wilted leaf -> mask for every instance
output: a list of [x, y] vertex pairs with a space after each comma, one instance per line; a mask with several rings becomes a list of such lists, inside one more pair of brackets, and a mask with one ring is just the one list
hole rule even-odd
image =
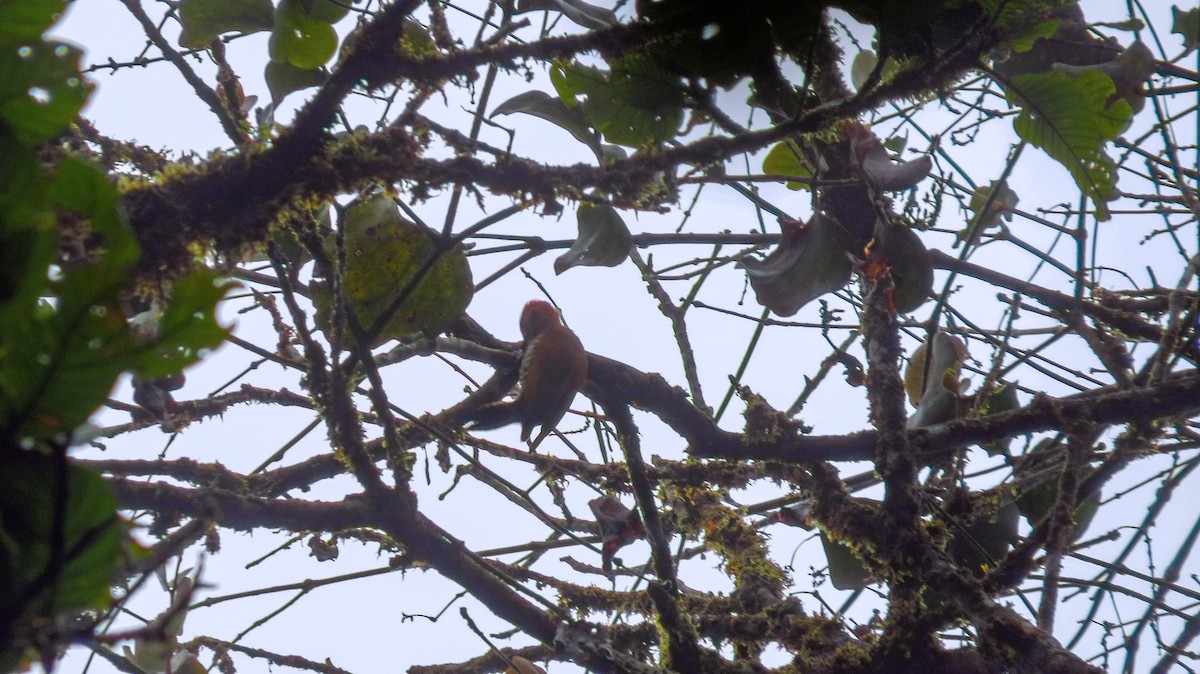
[[841, 590], [858, 590], [867, 586], [871, 581], [871, 574], [849, 547], [840, 542], [831, 541], [823, 531], [820, 537], [827, 559], [829, 567], [829, 576], [834, 588]]
[[1196, 8], [1185, 11], [1180, 10], [1178, 6], [1172, 6], [1173, 23], [1171, 32], [1182, 37], [1185, 50], [1183, 56], [1195, 50], [1200, 39], [1200, 8]]
[[179, 40], [181, 46], [192, 49], [204, 48], [222, 33], [233, 32], [244, 34], [271, 29], [274, 24], [274, 9], [270, 0], [182, 0], [179, 4], [179, 15], [182, 31]]
[[866, 375], [861, 362], [858, 358], [845, 351], [839, 349], [822, 361], [821, 368], [826, 368], [830, 367], [835, 363], [839, 363], [843, 365], [845, 378], [848, 384], [855, 387], [864, 386], [866, 379]]
[[560, 274], [575, 266], [617, 266], [627, 258], [632, 244], [632, 237], [620, 214], [610, 204], [593, 204], [584, 202], [580, 204], [577, 211], [578, 235], [569, 250], [554, 261], [555, 274]]
[[952, 389], [957, 392], [957, 383], [962, 364], [966, 358], [967, 352], [965, 343], [959, 337], [939, 331], [933, 336], [934, 352], [933, 361], [927, 372], [925, 366], [928, 342], [921, 344], [914, 352], [905, 371], [905, 389], [914, 407], [919, 407], [925, 394], [933, 382], [942, 382], [945, 373], [950, 372], [953, 379]]
[[1153, 54], [1145, 44], [1139, 41], [1135, 41], [1127, 47], [1113, 60], [1095, 65], [1077, 66], [1062, 64], [1054, 64], [1053, 69], [1073, 76], [1092, 71], [1104, 73], [1113, 81], [1116, 91], [1108, 100], [1109, 105], [1118, 98], [1123, 99], [1129, 104], [1135, 114], [1144, 108], [1145, 97], [1144, 84], [1156, 71], [1156, 61]]
[[855, 56], [852, 62], [850, 71], [852, 84], [856, 90], [860, 90], [867, 80], [867, 79], [878, 63], [878, 56], [874, 51], [867, 49], [859, 51]]
[[957, 233], [957, 238], [960, 242], [970, 237], [970, 243], [976, 244], [985, 231], [1000, 226], [1002, 219], [1011, 221], [1014, 210], [1020, 198], [1008, 185], [1006, 181], [994, 181], [987, 187], [974, 190], [967, 207], [974, 215], [967, 227]]
[[797, 221], [780, 221], [784, 236], [777, 248], [762, 259], [744, 257], [738, 264], [746, 270], [759, 303], [781, 316], [791, 316], [807, 303], [826, 293], [841, 289], [851, 278], [852, 266], [834, 221], [818, 214], [807, 224]]
[[[434, 232], [401, 217], [395, 203], [382, 193], [353, 202], [346, 207], [342, 228], [345, 233], [346, 262], [342, 275], [342, 288], [348, 306], [364, 329], [374, 325], [437, 250]], [[461, 317], [472, 297], [474, 288], [469, 265], [461, 248], [445, 251], [386, 322], [372, 346], [420, 332], [432, 335], [440, 333]], [[313, 290], [317, 324], [326, 332], [331, 328], [332, 304], [327, 283], [314, 283]]]
[[573, 22], [588, 29], [599, 30], [613, 26], [618, 23], [616, 14], [611, 10], [584, 2], [580, 0], [519, 0], [513, 14], [520, 14], [532, 11], [555, 11], [560, 12]]
[[810, 519], [812, 504], [811, 500], [806, 499], [797, 503], [782, 507], [776, 512], [775, 517], [779, 522], [789, 526], [801, 528], [807, 530], [811, 529], [813, 525]]
[[318, 562], [333, 561], [339, 557], [340, 551], [335, 538], [331, 538], [327, 543], [318, 536], [314, 535], [310, 537], [308, 544], [310, 548], [310, 556], [315, 557]]
[[609, 494], [591, 500], [588, 504], [597, 520], [602, 540], [602, 563], [605, 571], [610, 570], [613, 557], [619, 549], [641, 538], [644, 532], [642, 523], [636, 512], [626, 507], [617, 499]]
[[[772, 147], [763, 163], [763, 170], [764, 174], [793, 176], [810, 180], [813, 176], [813, 172], [804, 159], [802, 152], [795, 142], [790, 140], [779, 143]], [[801, 182], [789, 182], [785, 185], [791, 190], [812, 189], [807, 181]]]
[[932, 168], [932, 159], [926, 154], [915, 159], [906, 161], [893, 161], [883, 144], [875, 134], [866, 127], [857, 123], [850, 131], [852, 151], [866, 180], [879, 191], [895, 191], [907, 189], [914, 186], [928, 175]]
[[1146, 28], [1145, 22], [1137, 18], [1132, 18], [1121, 21], [1105, 22], [1097, 22], [1093, 25], [1099, 27], [1105, 27], [1128, 32], [1135, 32], [1143, 30]]
[[578, 140], [599, 153], [597, 140], [595, 134], [578, 108], [568, 108], [561, 100], [541, 91], [534, 90], [519, 94], [496, 107], [490, 116], [518, 113], [529, 114], [551, 122], [567, 131]]

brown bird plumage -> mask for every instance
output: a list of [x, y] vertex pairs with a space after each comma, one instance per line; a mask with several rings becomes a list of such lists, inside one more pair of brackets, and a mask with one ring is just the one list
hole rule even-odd
[[577, 336], [560, 321], [558, 313], [553, 306], [544, 301], [534, 300], [526, 304], [520, 318], [520, 329], [523, 339], [523, 353], [519, 373], [519, 391], [514, 402], [493, 404], [481, 409], [475, 424], [476, 429], [494, 428], [517, 420], [522, 425], [521, 440], [528, 442], [534, 427], [540, 427], [540, 432], [529, 445], [534, 448], [554, 429], [587, 379], [587, 353]]

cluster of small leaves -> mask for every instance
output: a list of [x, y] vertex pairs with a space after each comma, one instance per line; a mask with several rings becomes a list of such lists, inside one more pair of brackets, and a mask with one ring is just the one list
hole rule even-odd
[[[352, 37], [342, 41], [333, 25], [345, 18], [357, 0], [282, 0], [275, 5], [269, 0], [183, 0], [179, 4], [179, 15], [182, 31], [179, 40], [180, 45], [192, 49], [202, 49], [227, 32], [241, 35], [270, 30], [269, 62], [265, 70], [265, 78], [275, 106], [291, 93], [323, 84], [329, 74], [325, 67], [338, 52], [339, 44], [345, 49], [353, 47]], [[434, 49], [431, 38], [415, 21], [405, 24], [405, 49], [414, 55], [428, 53]]]

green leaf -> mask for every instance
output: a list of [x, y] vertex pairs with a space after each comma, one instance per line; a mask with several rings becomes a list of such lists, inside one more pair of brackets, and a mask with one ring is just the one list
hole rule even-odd
[[321, 67], [333, 56], [337, 49], [338, 41], [337, 33], [331, 24], [306, 14], [300, 4], [300, 0], [283, 0], [275, 11], [274, 27], [270, 42], [271, 61], [288, 63], [300, 69], [311, 70]]
[[1034, 24], [1029, 28], [1008, 37], [1007, 44], [1013, 51], [1019, 53], [1028, 52], [1039, 39], [1052, 37], [1058, 29], [1059, 19], [1049, 19]]
[[[764, 174], [792, 176], [799, 178], [811, 179], [813, 174], [796, 142], [789, 140], [777, 144], [771, 148], [763, 163], [763, 170]], [[811, 190], [809, 182], [789, 182], [785, 184], [791, 190]]]
[[[104, 401], [121, 372], [136, 368], [148, 376], [169, 376], [196, 359], [198, 350], [218, 344], [227, 336], [216, 324], [212, 313], [226, 289], [213, 286], [213, 272], [201, 271], [178, 281], [154, 335], [142, 342], [134, 337], [118, 299], [129, 283], [126, 270], [138, 257], [138, 247], [121, 214], [116, 189], [100, 171], [83, 161], [69, 156], [61, 162], [47, 195], [58, 208], [82, 216], [92, 232], [102, 236], [103, 251], [96, 261], [67, 269], [41, 290], [55, 301], [39, 303], [36, 310], [0, 312], [0, 351], [6, 355], [0, 362], [0, 427], [35, 437], [46, 437], [68, 431], [84, 423]], [[41, 262], [40, 277], [47, 278], [47, 262]]]
[[21, 143], [32, 146], [46, 141], [62, 132], [79, 113], [90, 94], [91, 86], [83, 80], [78, 66], [82, 52], [77, 48], [61, 43], [49, 41], [22, 46], [16, 49], [0, 49], [0, 122], [8, 126]]
[[775, 250], [762, 259], [745, 257], [737, 264], [746, 270], [759, 303], [781, 316], [791, 316], [807, 303], [827, 293], [840, 289], [851, 279], [852, 266], [838, 231], [838, 225], [829, 218], [817, 215], [807, 224], [797, 221], [781, 221], [783, 239]]
[[181, 46], [193, 49], [204, 48], [221, 34], [231, 32], [245, 34], [271, 29], [274, 24], [274, 9], [270, 0], [181, 0], [179, 7], [179, 14], [182, 30], [179, 40]]
[[588, 91], [589, 86], [597, 86], [605, 80], [605, 73], [599, 69], [575, 63], [560, 60], [554, 62], [549, 73], [551, 82], [560, 98], [567, 107], [574, 108], [579, 104], [578, 97]]
[[1180, 10], [1179, 6], [1172, 6], [1173, 25], [1170, 32], [1181, 35], [1184, 43], [1185, 55], [1195, 50], [1200, 39], [1200, 8], [1191, 9], [1186, 11]]
[[5, 328], [22, 330], [17, 337], [5, 336], [3, 347], [6, 357], [0, 365], [0, 426], [36, 437], [47, 437], [67, 431], [83, 423], [107, 397], [129, 354], [135, 346], [115, 296], [126, 280], [122, 271], [102, 266], [91, 266], [76, 270], [53, 287], [60, 297], [59, 306], [44, 305], [21, 324], [11, 321]]
[[1021, 108], [1021, 112], [1014, 120], [1014, 128], [1020, 137], [1041, 148], [1070, 172], [1080, 190], [1094, 202], [1098, 219], [1108, 220], [1107, 202], [1115, 197], [1116, 167], [1105, 151], [1105, 143], [1114, 138], [1124, 129], [1133, 113], [1129, 103], [1123, 100], [1107, 103], [1116, 90], [1112, 78], [1101, 72], [1088, 70], [1073, 77], [1061, 72], [1049, 72], [1013, 76], [1006, 89], [1009, 102]]
[[894, 288], [893, 299], [894, 308], [900, 313], [908, 313], [914, 311], [926, 302], [932, 289], [934, 278], [932, 262], [927, 249], [916, 232], [906, 226], [897, 224], [892, 226], [889, 233], [878, 247], [877, 254], [885, 256], [890, 263]]
[[951, 527], [952, 535], [947, 547], [948, 554], [958, 565], [973, 572], [979, 572], [995, 566], [1011, 548], [1017, 537], [1020, 513], [1016, 504], [1010, 501], [989, 517], [979, 517], [961, 527]]
[[65, 0], [0, 0], [0, 44], [39, 40], [42, 34], [55, 22], [65, 9]]
[[6, 356], [0, 363], [0, 427], [39, 437], [65, 432], [85, 422], [106, 397], [135, 345], [116, 297], [128, 282], [125, 270], [137, 258], [138, 250], [132, 234], [121, 217], [115, 189], [99, 171], [85, 162], [69, 156], [61, 162], [46, 195], [56, 206], [85, 217], [92, 231], [103, 236], [104, 252], [96, 263], [71, 268], [50, 284], [35, 277], [47, 278], [47, 259], [30, 269], [30, 280], [42, 294], [56, 297], [54, 303], [23, 304], [24, 312], [4, 311], [0, 334], [0, 351]]
[[357, 2], [357, 0], [299, 0], [301, 7], [306, 14], [317, 20], [332, 24], [342, 19], [349, 13], [350, 9], [348, 5]]
[[416, 59], [422, 59], [438, 53], [438, 48], [435, 40], [428, 30], [420, 23], [410, 18], [405, 18], [401, 40], [401, 47], [406, 54]]
[[[17, 609], [50, 619], [62, 611], [107, 607], [111, 600], [110, 587], [128, 537], [128, 524], [116, 514], [116, 500], [105, 482], [96, 472], [71, 464], [63, 469], [51, 458], [34, 452], [16, 451], [0, 456], [0, 474], [5, 475], [5, 489], [0, 490], [0, 565], [15, 573], [0, 575], [0, 615]], [[54, 546], [55, 519], [61, 520], [62, 540]], [[61, 551], [60, 569], [51, 568], [55, 546]], [[9, 600], [25, 596], [32, 600], [24, 605], [6, 605]]]
[[632, 241], [631, 235], [621, 216], [610, 204], [599, 204], [581, 203], [577, 211], [578, 233], [577, 238], [568, 251], [555, 260], [554, 268], [557, 275], [575, 266], [617, 266], [628, 257]]
[[104, 236], [104, 255], [101, 259], [103, 264], [123, 269], [135, 262], [140, 253], [133, 233], [126, 222], [119, 207], [119, 198], [115, 187], [97, 167], [76, 157], [68, 157], [59, 164], [50, 192], [57, 206], [68, 209], [88, 218], [92, 230]]
[[237, 284], [223, 281], [213, 270], [199, 269], [178, 280], [171, 289], [170, 300], [158, 321], [154, 336], [137, 359], [137, 368], [140, 375], [147, 377], [166, 377], [197, 361], [206, 349], [218, 346], [229, 336], [229, 330], [219, 325], [215, 314], [216, 306]]
[[[873, 50], [865, 49], [859, 51], [852, 60], [850, 72], [852, 83], [856, 90], [860, 90], [878, 63], [878, 56]], [[881, 81], [886, 81], [898, 74], [901, 70], [901, 64], [894, 59], [889, 59], [885, 62], [880, 74]]]
[[572, 107], [578, 104], [587, 120], [611, 143], [635, 147], [657, 144], [675, 136], [683, 120], [683, 94], [679, 78], [667, 72], [643, 55], [633, 55], [614, 60], [611, 73], [574, 63], [557, 62], [551, 69], [551, 80], [565, 105]]
[[0, 343], [4, 334], [13, 334], [6, 328], [9, 314], [23, 321], [50, 282], [45, 272], [56, 254], [58, 243], [57, 226], [46, 189], [48, 182], [33, 151], [17, 141], [13, 135], [0, 128], [0, 157], [4, 157], [0, 177]]
[[[1060, 484], [1058, 475], [1052, 474], [1042, 483], [1020, 495], [1017, 502], [1021, 515], [1025, 516], [1032, 527], [1040, 524], [1051, 512], [1058, 498]], [[1070, 542], [1078, 541], [1086, 531], [1098, 510], [1101, 496], [1100, 491], [1095, 491], [1076, 505], [1073, 515], [1074, 526], [1069, 537]]]
[[272, 102], [277, 105], [289, 94], [298, 91], [323, 84], [327, 76], [323, 69], [301, 69], [287, 62], [269, 61], [265, 69], [265, 79], [272, 97]]
[[[1021, 407], [1017, 392], [1016, 382], [1010, 383], [999, 381], [996, 388], [991, 391], [984, 401], [980, 409], [981, 416], [987, 416], [1001, 413], [1017, 409]], [[1008, 437], [980, 445], [989, 455], [994, 456], [1006, 453], [1013, 438]]]
[[[437, 251], [435, 233], [400, 216], [396, 204], [387, 195], [377, 194], [356, 201], [346, 207], [342, 224], [346, 257], [341, 279], [345, 302], [365, 330], [380, 320], [387, 321], [372, 346], [420, 332], [430, 335], [439, 334], [462, 316], [471, 300], [474, 289], [470, 267], [460, 246], [443, 252], [392, 315], [384, 316], [406, 287]], [[317, 325], [328, 333], [332, 328], [332, 297], [327, 283], [314, 283], [313, 289]]]

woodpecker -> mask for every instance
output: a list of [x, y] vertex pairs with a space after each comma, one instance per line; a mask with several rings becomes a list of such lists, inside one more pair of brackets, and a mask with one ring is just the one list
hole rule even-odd
[[533, 449], [554, 429], [587, 379], [587, 353], [575, 333], [561, 323], [558, 313], [552, 305], [539, 299], [526, 303], [520, 317], [519, 326], [523, 341], [523, 353], [519, 370], [519, 391], [514, 401], [493, 404], [480, 409], [474, 429], [491, 429], [519, 420], [522, 428], [520, 438], [528, 443], [533, 427], [540, 426], [539, 433], [529, 446]]

